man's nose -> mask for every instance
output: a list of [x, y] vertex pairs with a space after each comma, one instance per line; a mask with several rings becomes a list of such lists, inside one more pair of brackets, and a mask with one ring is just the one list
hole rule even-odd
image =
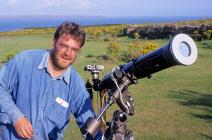
[[70, 48], [68, 48], [65, 52], [65, 53], [67, 56], [71, 56], [73, 54], [73, 50]]

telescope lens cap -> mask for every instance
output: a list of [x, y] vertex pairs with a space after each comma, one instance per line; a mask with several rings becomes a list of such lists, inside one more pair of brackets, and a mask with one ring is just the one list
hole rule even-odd
[[177, 34], [172, 40], [170, 44], [170, 50], [173, 57], [178, 64], [185, 65], [191, 65], [196, 61], [198, 52], [197, 49], [196, 45], [193, 39], [189, 36], [185, 34]]

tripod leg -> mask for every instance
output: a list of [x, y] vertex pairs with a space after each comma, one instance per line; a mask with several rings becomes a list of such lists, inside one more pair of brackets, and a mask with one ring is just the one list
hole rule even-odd
[[[100, 91], [100, 107], [101, 109], [105, 106], [106, 102], [106, 98], [105, 93], [106, 95], [106, 90], [102, 90], [104, 91]], [[105, 112], [101, 120], [100, 125], [102, 129], [102, 132], [105, 133], [107, 125], [106, 127], [106, 112]]]
[[85, 85], [86, 87], [86, 89], [88, 92], [90, 96], [91, 101], [93, 110], [95, 111], [94, 107], [93, 98], [93, 94], [92, 85], [89, 81], [88, 79]]

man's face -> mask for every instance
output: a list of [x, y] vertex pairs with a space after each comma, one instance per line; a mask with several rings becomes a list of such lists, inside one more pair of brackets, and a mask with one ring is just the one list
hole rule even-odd
[[52, 57], [51, 55], [53, 64], [56, 68], [63, 70], [67, 68], [68, 66], [74, 62], [77, 56], [80, 51], [80, 44], [78, 42], [68, 35], [62, 35], [62, 36], [57, 39], [59, 40], [54, 40], [53, 42], [53, 46]]

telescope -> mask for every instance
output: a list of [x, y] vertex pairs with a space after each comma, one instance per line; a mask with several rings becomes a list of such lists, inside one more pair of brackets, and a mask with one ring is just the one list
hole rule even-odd
[[99, 121], [105, 112], [113, 103], [117, 103], [121, 110], [126, 113], [127, 117], [134, 114], [134, 108], [131, 97], [127, 88], [132, 84], [136, 84], [139, 79], [146, 78], [150, 78], [152, 74], [170, 67], [177, 65], [182, 65], [187, 66], [191, 65], [196, 62], [198, 51], [195, 43], [191, 37], [185, 34], [178, 34], [170, 40], [168, 44], [152, 52], [134, 59], [125, 64], [121, 65], [114, 69], [109, 73], [105, 75], [103, 79], [95, 83], [93, 87], [96, 91], [107, 90], [109, 91], [109, 98], [105, 106], [97, 116], [97, 118], [89, 118], [87, 121], [85, 126], [83, 127], [86, 132], [87, 136], [94, 137], [100, 128]]
[[123, 75], [124, 74], [134, 75], [137, 79], [139, 79], [147, 77], [151, 77], [151, 74], [155, 73], [164, 69], [177, 65], [184, 65], [186, 66], [191, 65], [196, 61], [197, 57], [197, 48], [195, 43], [192, 38], [185, 34], [178, 34], [165, 46], [154, 51], [146, 55], [136, 58], [125, 64], [118, 67], [119, 70], [116, 70], [111, 73], [107, 74], [103, 79], [103, 80], [96, 85], [94, 85], [94, 89], [99, 90], [108, 89], [112, 88], [113, 85], [114, 87], [113, 81], [111, 75], [115, 75], [116, 79], [120, 79]]

